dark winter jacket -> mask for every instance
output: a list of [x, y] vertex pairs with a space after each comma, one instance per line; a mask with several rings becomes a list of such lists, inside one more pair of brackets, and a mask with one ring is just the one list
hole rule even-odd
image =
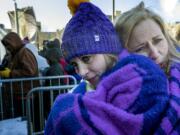
[[[8, 68], [11, 70], [9, 79], [10, 78], [22, 78], [33, 77], [37, 77], [38, 75], [38, 65], [35, 57], [31, 51], [29, 49], [25, 48], [22, 42], [20, 36], [13, 32], [11, 32], [5, 36], [2, 40], [3, 46], [4, 44], [5, 48], [9, 50], [11, 54], [11, 58], [9, 64], [8, 63]], [[31, 89], [31, 85], [30, 82], [26, 82], [26, 83], [24, 86], [24, 93], [26, 93]], [[13, 86], [13, 89], [15, 93], [21, 93], [21, 89], [19, 85], [18, 84], [14, 84], [17, 86]]]
[[[56, 48], [49, 48], [51, 49], [47, 49], [45, 56], [48, 61], [49, 65], [51, 66], [45, 69], [44, 77], [45, 76], [58, 76], [63, 75], [63, 71], [62, 67], [59, 63], [59, 60], [61, 56], [60, 50]], [[59, 84], [58, 80], [53, 80], [52, 82], [46, 81], [46, 85], [59, 85]]]

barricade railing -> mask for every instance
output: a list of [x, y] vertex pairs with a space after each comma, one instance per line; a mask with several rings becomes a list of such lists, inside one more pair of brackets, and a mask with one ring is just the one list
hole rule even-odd
[[[31, 90], [27, 95], [27, 119], [28, 135], [39, 135], [44, 134], [44, 130], [47, 118], [48, 118], [48, 115], [55, 99], [55, 97], [60, 94], [63, 94], [69, 92], [72, 88], [76, 86], [77, 85], [62, 85], [60, 86], [42, 87], [38, 87]], [[37, 94], [37, 92], [40, 96], [39, 97], [39, 108], [40, 110], [38, 114], [32, 109], [32, 101], [31, 97]], [[48, 93], [49, 98], [47, 98], [47, 95], [44, 95]], [[48, 103], [47, 99], [48, 100], [50, 101]], [[49, 105], [50, 103], [50, 107], [48, 107]], [[54, 96], [55, 94], [56, 96]], [[47, 112], [48, 110], [48, 114]], [[35, 117], [35, 121], [34, 119]]]
[[[62, 76], [47, 76], [26, 78], [6, 79], [1, 79], [0, 77], [0, 120], [2, 120], [11, 118], [20, 117], [18, 116], [26, 117], [26, 96], [28, 92], [32, 89], [36, 87], [52, 86], [71, 85], [76, 85], [77, 83], [76, 79], [73, 76], [69, 75], [64, 75]], [[33, 99], [41, 96], [40, 95], [33, 97], [34, 96], [30, 97]], [[34, 102], [34, 100], [31, 101]]]

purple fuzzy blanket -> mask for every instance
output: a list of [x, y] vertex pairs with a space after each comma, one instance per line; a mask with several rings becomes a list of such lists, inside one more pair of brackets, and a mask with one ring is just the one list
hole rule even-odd
[[76, 89], [78, 92], [58, 96], [55, 102], [48, 119], [45, 130], [45, 135], [142, 135], [150, 135], [154, 134], [161, 135], [180, 135], [180, 65], [174, 64], [171, 68], [170, 77], [168, 82], [166, 76], [160, 68], [150, 60], [142, 56], [131, 55], [122, 59], [109, 71], [102, 76], [102, 79], [95, 91], [84, 93], [85, 88], [85, 84], [81, 83]]

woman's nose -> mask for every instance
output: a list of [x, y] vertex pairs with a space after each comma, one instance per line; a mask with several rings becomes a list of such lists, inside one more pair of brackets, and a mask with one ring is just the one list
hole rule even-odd
[[153, 59], [154, 61], [158, 56], [158, 51], [156, 47], [155, 48], [155, 44], [154, 46], [153, 44], [149, 42], [148, 45], [149, 43], [149, 57]]

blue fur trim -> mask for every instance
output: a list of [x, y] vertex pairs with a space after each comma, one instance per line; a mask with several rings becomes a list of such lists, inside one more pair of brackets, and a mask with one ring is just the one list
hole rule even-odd
[[84, 95], [86, 92], [86, 85], [87, 85], [85, 81], [82, 82], [74, 89], [72, 93], [76, 94], [80, 94]]

